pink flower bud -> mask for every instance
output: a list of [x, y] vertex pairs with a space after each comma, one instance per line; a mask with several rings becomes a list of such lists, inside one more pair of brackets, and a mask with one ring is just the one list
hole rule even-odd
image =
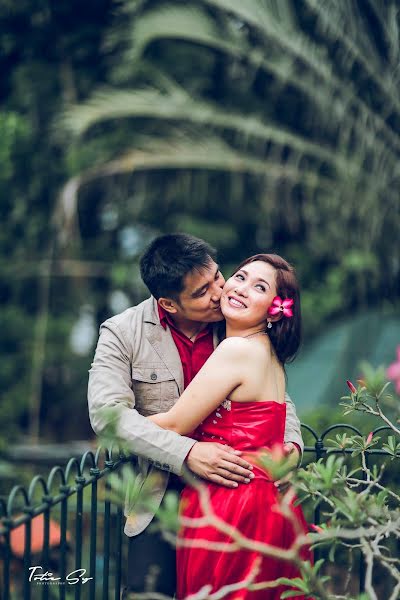
[[324, 530], [319, 526], [315, 524], [310, 524], [310, 528], [314, 531], [318, 533], [323, 533]]
[[369, 445], [371, 443], [373, 436], [373, 432], [370, 432], [366, 440], [366, 445]]
[[352, 393], [354, 394], [358, 392], [357, 391], [355, 387], [351, 381], [350, 380], [346, 380], [347, 385]]

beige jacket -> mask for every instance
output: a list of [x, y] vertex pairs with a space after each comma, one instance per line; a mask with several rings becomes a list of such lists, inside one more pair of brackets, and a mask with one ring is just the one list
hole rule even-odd
[[[91, 425], [96, 434], [102, 434], [107, 424], [107, 409], [118, 406], [119, 414], [116, 433], [139, 458], [139, 472], [136, 477], [135, 488], [140, 491], [133, 500], [126, 502], [125, 511], [126, 518], [125, 533], [129, 536], [137, 535], [146, 528], [154, 516], [154, 511], [160, 504], [166, 489], [170, 471], [181, 476], [185, 459], [195, 440], [161, 428], [144, 417], [151, 414], [166, 411], [174, 404], [183, 391], [183, 373], [179, 355], [169, 329], [164, 329], [160, 322], [155, 298], [150, 298], [101, 324], [99, 338], [92, 367], [89, 372], [88, 401]], [[303, 449], [300, 426], [293, 403], [287, 394], [287, 413], [285, 440], [295, 442]], [[140, 498], [150, 494], [152, 499], [152, 510], [141, 505]], [[219, 342], [214, 332], [214, 347]]]

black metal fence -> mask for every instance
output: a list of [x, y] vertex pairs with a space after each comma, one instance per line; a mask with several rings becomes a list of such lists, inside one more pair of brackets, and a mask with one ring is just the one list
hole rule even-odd
[[[96, 453], [89, 451], [84, 454], [80, 461], [75, 458], [70, 459], [65, 469], [55, 466], [47, 478], [35, 476], [27, 489], [20, 485], [14, 487], [7, 499], [0, 499], [1, 590], [1, 600], [58, 599], [120, 599], [120, 593], [122, 569], [123, 513], [121, 506], [112, 503], [109, 499], [110, 485], [108, 475], [130, 459], [122, 455], [114, 457], [108, 449], [98, 448]], [[103, 482], [102, 492], [99, 498], [98, 487]]]
[[[133, 459], [113, 450], [99, 448], [96, 452], [87, 451], [81, 459], [71, 458], [65, 468], [58, 466], [52, 468], [47, 478], [35, 476], [27, 488], [21, 485], [14, 486], [7, 498], [0, 498], [0, 600], [52, 600], [56, 598], [63, 600], [119, 600], [126, 562], [126, 538], [123, 532], [123, 510], [120, 505], [112, 502], [109, 494], [111, 490], [110, 473], [120, 471], [122, 465]], [[358, 429], [348, 424], [336, 424], [329, 427], [319, 436], [309, 425], [301, 425], [306, 442], [304, 461], [308, 462], [325, 457], [328, 451], [341, 452], [326, 444], [328, 435], [340, 430], [362, 435]], [[368, 467], [377, 457], [388, 455], [384, 449], [373, 447], [365, 452]], [[314, 523], [318, 524], [321, 518], [320, 507], [314, 511]], [[359, 579], [362, 588], [364, 566], [360, 560]], [[379, 427], [374, 433], [391, 430], [387, 427]], [[344, 453], [351, 454], [352, 449], [347, 448]]]

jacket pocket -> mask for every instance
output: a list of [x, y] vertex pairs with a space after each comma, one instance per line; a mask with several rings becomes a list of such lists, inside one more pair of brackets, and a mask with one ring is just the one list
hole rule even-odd
[[164, 367], [153, 367], [147, 366], [143, 367], [134, 365], [132, 368], [132, 389], [135, 395], [136, 409], [145, 416], [165, 410], [173, 404], [179, 396], [178, 387], [176, 382], [168, 369]]

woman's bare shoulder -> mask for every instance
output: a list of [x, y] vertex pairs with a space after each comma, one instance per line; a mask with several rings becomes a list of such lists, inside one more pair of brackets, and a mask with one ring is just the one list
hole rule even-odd
[[225, 340], [221, 341], [216, 350], [220, 355], [229, 355], [233, 356], [240, 355], [244, 354], [249, 347], [248, 341], [246, 338], [237, 336], [237, 337], [234, 336], [223, 339]]
[[226, 356], [232, 359], [237, 358], [240, 360], [247, 359], [253, 359], [253, 357], [263, 354], [265, 354], [265, 350], [261, 344], [254, 344], [249, 338], [232, 336], [223, 340], [216, 349], [221, 356]]

